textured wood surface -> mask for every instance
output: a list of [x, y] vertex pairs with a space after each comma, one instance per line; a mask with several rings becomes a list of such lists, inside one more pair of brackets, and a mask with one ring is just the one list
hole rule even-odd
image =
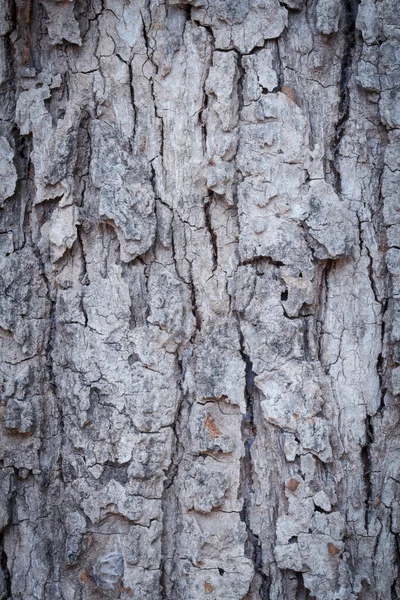
[[54, 0], [4, 0], [0, 10], [0, 255], [0, 330], [1, 350], [0, 459], [1, 600], [395, 600], [399, 598], [400, 462], [399, 409], [400, 365], [400, 2], [394, 0]]

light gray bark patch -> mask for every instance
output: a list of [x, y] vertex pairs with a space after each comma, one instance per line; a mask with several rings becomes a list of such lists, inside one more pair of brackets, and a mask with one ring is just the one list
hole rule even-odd
[[398, 537], [399, 506], [400, 282], [399, 235], [400, 136], [398, 111], [400, 15], [395, 0], [312, 0], [306, 3], [295, 0], [174, 0], [169, 2], [76, 0], [9, 3], [0, 8], [0, 353], [0, 598], [18, 600], [201, 600], [393, 600], [400, 596]]
[[13, 161], [14, 153], [8, 141], [4, 138], [0, 138], [0, 175], [1, 179], [0, 190], [0, 201], [3, 203], [5, 199], [10, 197], [14, 193], [17, 180], [17, 173]]

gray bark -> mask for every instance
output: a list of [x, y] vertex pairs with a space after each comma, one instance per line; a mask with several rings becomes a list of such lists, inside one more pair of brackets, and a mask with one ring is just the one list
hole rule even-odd
[[0, 600], [146, 599], [167, 600], [394, 600], [399, 598], [400, 448], [398, 431], [400, 380], [400, 2], [394, 0], [93, 0], [4, 0], [0, 13], [1, 55], [0, 188], [1, 202], [0, 338], [2, 355], [0, 524], [1, 536]]

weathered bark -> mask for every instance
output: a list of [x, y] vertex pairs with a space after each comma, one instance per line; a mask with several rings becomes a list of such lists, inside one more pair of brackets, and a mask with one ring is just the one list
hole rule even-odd
[[398, 435], [400, 379], [400, 108], [400, 3], [396, 0], [166, 0], [18, 0], [1, 8], [1, 120], [0, 125], [1, 263], [0, 334], [2, 347], [1, 454], [1, 560], [0, 599], [27, 600], [147, 599], [302, 600], [393, 600], [400, 597], [398, 535], [400, 527], [400, 447]]

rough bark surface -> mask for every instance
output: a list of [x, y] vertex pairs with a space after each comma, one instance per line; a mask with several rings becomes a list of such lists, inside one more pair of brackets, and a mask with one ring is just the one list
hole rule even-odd
[[0, 329], [2, 360], [0, 524], [1, 536], [0, 599], [29, 600], [145, 599], [150, 600], [394, 600], [399, 598], [400, 462], [399, 423], [400, 353], [400, 3], [396, 0], [47, 0], [4, 0], [0, 12], [0, 174], [1, 216]]

